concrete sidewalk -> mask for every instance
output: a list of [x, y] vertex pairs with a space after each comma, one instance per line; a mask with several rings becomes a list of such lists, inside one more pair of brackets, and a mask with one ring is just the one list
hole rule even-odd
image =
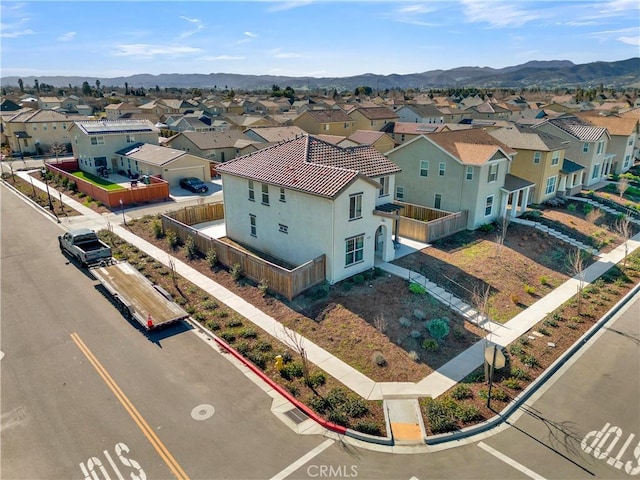
[[[415, 425], [411, 412], [415, 411], [416, 399], [420, 397], [438, 397], [484, 363], [484, 349], [493, 343], [503, 348], [527, 332], [536, 324], [576, 294], [579, 283], [578, 279], [572, 278], [538, 301], [504, 325], [477, 318], [477, 313], [471, 307], [449, 297], [448, 302], [472, 321], [476, 322], [488, 331], [487, 338], [481, 340], [417, 383], [405, 382], [375, 382], [349, 365], [307, 339], [301, 339], [310, 361], [362, 397], [369, 400], [384, 400], [390, 418], [396, 419], [407, 439], [415, 437]], [[82, 214], [77, 217], [62, 218], [62, 225], [67, 228], [85, 227], [99, 230], [109, 226], [117, 235], [167, 266], [172, 262], [178, 273], [294, 350], [294, 340], [301, 337], [235, 294], [164, 251], [136, 236], [122, 225], [122, 215], [115, 213], [101, 215], [63, 194], [62, 201]], [[625, 247], [623, 245], [604, 255], [584, 270], [584, 286], [594, 281], [624, 258]], [[428, 291], [440, 288], [426, 279], [420, 280], [415, 273], [388, 263], [380, 262], [375, 265], [392, 274], [408, 280], [423, 282]], [[418, 244], [407, 242], [399, 246], [403, 255], [423, 248]], [[628, 251], [632, 252], [640, 246], [640, 233], [628, 241]], [[45, 185], [33, 178], [33, 184], [45, 191]], [[436, 298], [443, 299], [442, 292], [438, 292]], [[158, 207], [154, 206], [154, 213], [158, 212]], [[28, 174], [20, 172], [20, 177]]]

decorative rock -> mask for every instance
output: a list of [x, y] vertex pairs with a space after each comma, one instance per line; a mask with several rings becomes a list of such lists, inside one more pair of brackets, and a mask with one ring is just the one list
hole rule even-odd
[[547, 345], [550, 347], [555, 347], [556, 345], [556, 344], [552, 342], [548, 342]]

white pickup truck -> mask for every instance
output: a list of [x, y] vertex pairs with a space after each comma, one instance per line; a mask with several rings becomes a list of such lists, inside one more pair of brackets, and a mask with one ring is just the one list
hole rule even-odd
[[110, 247], [99, 239], [94, 230], [83, 228], [70, 231], [58, 237], [60, 249], [78, 260], [83, 266], [87, 266], [97, 264], [103, 261], [109, 261], [112, 255]]

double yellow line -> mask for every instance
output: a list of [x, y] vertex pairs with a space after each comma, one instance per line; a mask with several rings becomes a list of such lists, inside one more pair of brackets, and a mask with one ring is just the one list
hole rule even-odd
[[152, 428], [148, 424], [102, 365], [75, 332], [70, 335], [72, 339], [86, 357], [132, 418], [175, 476], [179, 480], [189, 480], [189, 478], [171, 454], [157, 436]]

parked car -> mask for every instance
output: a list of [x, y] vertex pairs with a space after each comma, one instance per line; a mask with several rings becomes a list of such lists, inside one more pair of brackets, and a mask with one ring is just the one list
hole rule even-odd
[[183, 188], [195, 193], [201, 193], [208, 192], [210, 187], [201, 180], [195, 177], [187, 177], [180, 180], [180, 186]]

